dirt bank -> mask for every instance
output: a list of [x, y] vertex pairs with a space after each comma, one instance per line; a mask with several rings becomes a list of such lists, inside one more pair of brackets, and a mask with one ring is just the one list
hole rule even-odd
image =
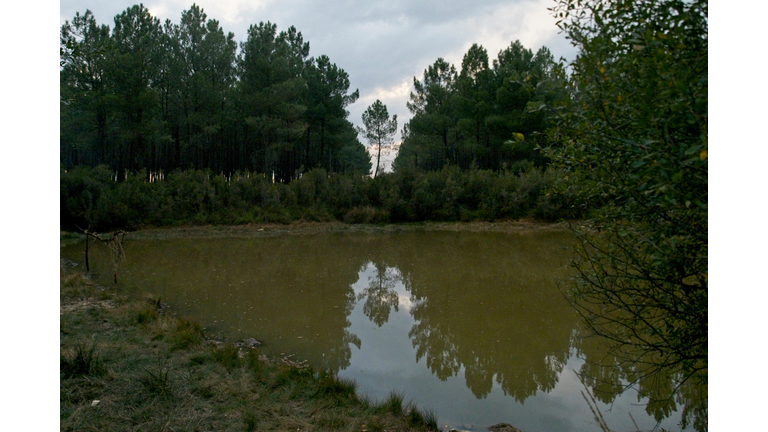
[[348, 224], [341, 222], [296, 222], [289, 224], [276, 224], [272, 223], [229, 226], [190, 226], [167, 228], [155, 228], [145, 229], [128, 233], [126, 238], [137, 239], [181, 238], [244, 237], [251, 237], [270, 236], [288, 234], [309, 234], [331, 232], [340, 232], [381, 233], [405, 231], [450, 231], [481, 232], [533, 232], [563, 230], [568, 230], [568, 223], [564, 222], [556, 223], [549, 223], [529, 220], [482, 222], [430, 222], [407, 224], [372, 225], [368, 224]]

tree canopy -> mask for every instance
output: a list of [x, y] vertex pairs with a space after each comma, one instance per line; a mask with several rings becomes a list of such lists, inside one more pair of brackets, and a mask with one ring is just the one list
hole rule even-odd
[[161, 23], [142, 5], [133, 6], [114, 17], [114, 27], [98, 24], [89, 10], [61, 26], [61, 141], [61, 162], [64, 170], [80, 165], [94, 166], [104, 164], [114, 171], [119, 181], [144, 168], [149, 177], [180, 168], [210, 169], [228, 176], [237, 171], [256, 172], [285, 183], [316, 167], [327, 171], [368, 174], [371, 163], [348, 118], [347, 106], [358, 99], [359, 91], [350, 91], [348, 74], [324, 55], [314, 58], [309, 56], [309, 44], [294, 26], [279, 32], [275, 23], [263, 22], [249, 28], [246, 41], [239, 44], [198, 6], [194, 4], [182, 13], [179, 23]]
[[386, 146], [392, 144], [394, 135], [397, 130], [397, 115], [394, 115], [390, 118], [387, 108], [378, 98], [373, 104], [366, 109], [362, 116], [364, 127], [360, 129], [360, 132], [366, 139], [371, 146], [375, 146], [377, 150], [377, 155], [376, 168], [374, 174], [375, 178], [378, 174], [380, 163], [380, 158], [382, 146]]
[[[631, 381], [668, 377], [672, 394], [690, 379], [706, 386], [708, 347], [708, 247], [707, 124], [708, 10], [706, 1], [650, 0], [591, 1], [561, 0], [553, 10], [561, 27], [581, 52], [571, 65], [573, 89], [551, 138], [560, 145], [549, 153], [557, 166], [565, 171], [558, 190], [594, 208], [592, 229], [576, 230], [582, 242], [576, 267], [581, 277], [571, 289], [571, 299], [592, 331], [607, 338], [619, 363]], [[695, 421], [706, 427], [706, 411], [697, 414]]]
[[451, 164], [466, 169], [474, 167], [482, 169], [522, 171], [533, 165], [540, 167], [546, 165], [547, 159], [537, 148], [546, 144], [544, 130], [553, 125], [554, 109], [558, 101], [566, 97], [566, 77], [563, 66], [555, 60], [546, 46], [534, 53], [516, 41], [498, 53], [498, 57], [490, 64], [487, 51], [482, 46], [474, 44], [465, 55], [459, 71], [440, 57], [425, 70], [421, 80], [414, 77], [414, 90], [407, 105], [413, 116], [404, 129], [404, 140], [395, 164], [396, 169], [413, 168], [434, 171]]

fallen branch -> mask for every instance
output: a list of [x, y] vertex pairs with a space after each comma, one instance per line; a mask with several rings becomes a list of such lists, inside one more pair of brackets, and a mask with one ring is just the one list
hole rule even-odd
[[123, 238], [125, 234], [125, 230], [118, 230], [111, 234], [111, 236], [106, 238], [100, 234], [87, 229], [83, 229], [78, 226], [77, 228], [81, 230], [86, 236], [86, 245], [85, 252], [86, 270], [90, 272], [89, 259], [89, 239], [92, 238], [99, 241], [106, 246], [110, 250], [110, 254], [113, 267], [113, 282], [117, 285], [117, 278], [119, 267], [124, 258]]

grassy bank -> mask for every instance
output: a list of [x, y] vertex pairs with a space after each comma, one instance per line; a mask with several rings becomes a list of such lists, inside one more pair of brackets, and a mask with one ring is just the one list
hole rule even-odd
[[422, 412], [395, 393], [384, 401], [372, 401], [355, 394], [355, 383], [284, 358], [267, 358], [258, 349], [227, 343], [213, 343], [206, 338], [199, 324], [190, 319], [167, 315], [160, 299], [127, 297], [97, 284], [65, 262], [60, 268], [60, 430], [165, 430], [170, 431], [223, 430], [242, 431], [265, 430], [337, 430], [362, 431], [437, 430], [436, 420], [433, 414]]

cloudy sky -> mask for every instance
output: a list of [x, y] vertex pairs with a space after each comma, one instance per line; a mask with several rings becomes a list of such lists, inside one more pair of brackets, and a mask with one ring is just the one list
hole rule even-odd
[[[420, 79], [425, 68], [441, 56], [460, 69], [462, 56], [474, 42], [487, 48], [491, 59], [517, 38], [527, 47], [535, 51], [543, 45], [548, 47], [556, 58], [574, 59], [576, 51], [559, 32], [547, 8], [554, 5], [554, 0], [524, 0], [420, 1], [398, 0], [377, 1], [257, 0], [201, 0], [197, 2], [210, 18], [217, 19], [225, 32], [233, 32], [237, 41], [244, 41], [249, 26], [266, 20], [276, 23], [280, 31], [294, 25], [310, 44], [310, 55], [314, 57], [324, 54], [350, 75], [351, 89], [360, 89], [360, 99], [349, 107], [351, 121], [360, 127], [362, 111], [377, 99], [383, 100], [391, 114], [398, 114], [398, 128], [411, 117], [406, 107], [414, 76]], [[75, 14], [90, 9], [99, 23], [113, 26], [113, 17], [137, 2], [129, 0], [104, 1], [86, 0], [60, 0], [60, 21], [70, 20]], [[178, 23], [182, 11], [191, 7], [192, 0], [148, 0], [143, 3], [155, 17]]]

